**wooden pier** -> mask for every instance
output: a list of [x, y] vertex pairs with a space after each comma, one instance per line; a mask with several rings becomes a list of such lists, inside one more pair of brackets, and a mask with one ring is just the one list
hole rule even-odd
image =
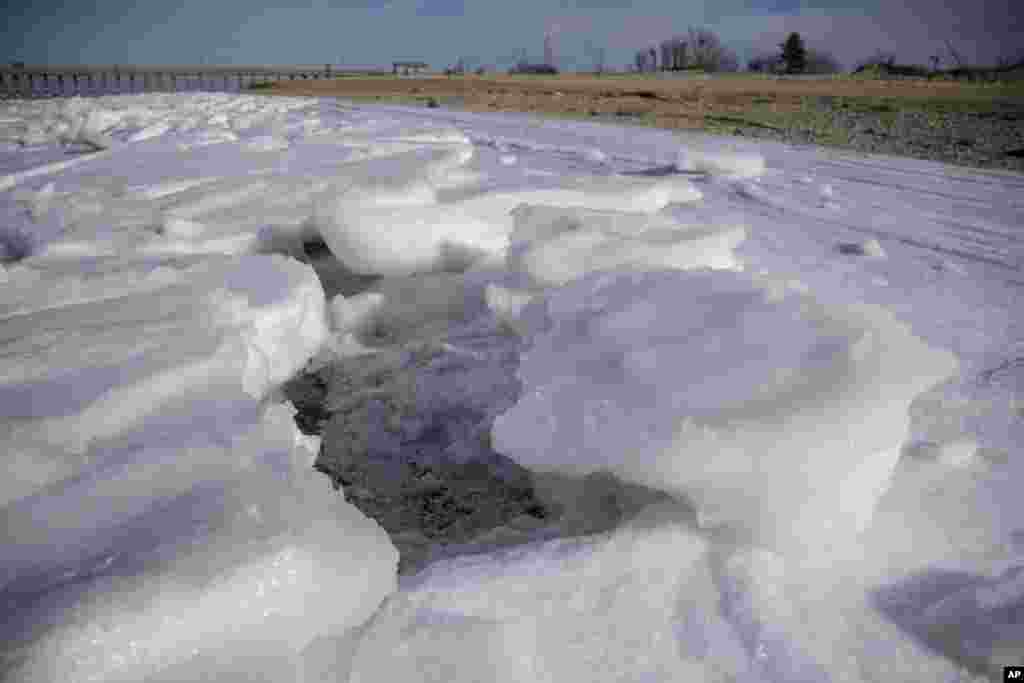
[[53, 93], [61, 95], [90, 94], [96, 92], [176, 92], [192, 85], [190, 89], [211, 90], [231, 90], [234, 85], [239, 90], [254, 84], [290, 80], [326, 79], [357, 73], [377, 73], [372, 70], [350, 70], [323, 64], [312, 66], [204, 66], [66, 65], [34, 65], [17, 63], [0, 67], [0, 94], [14, 97]]

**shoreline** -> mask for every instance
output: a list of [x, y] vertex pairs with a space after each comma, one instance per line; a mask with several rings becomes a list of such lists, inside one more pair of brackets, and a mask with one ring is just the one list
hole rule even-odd
[[880, 154], [940, 162], [966, 168], [1024, 173], [1024, 89], [1017, 85], [983, 86], [944, 81], [874, 81], [847, 79], [786, 80], [736, 77], [693, 79], [626, 77], [620, 75], [590, 78], [567, 76], [563, 78], [475, 77], [400, 79], [370, 78], [300, 83], [288, 82], [247, 89], [245, 93], [272, 96], [332, 97], [356, 103], [445, 108], [476, 113], [522, 113], [538, 117], [624, 124], [672, 130], [692, 130], [756, 140], [771, 140], [793, 145], [811, 145], [864, 154]]
[[331, 97], [355, 104], [376, 104], [450, 109], [475, 113], [519, 113], [557, 120], [574, 120], [674, 130], [688, 130], [753, 140], [767, 140], [792, 145], [810, 145], [847, 152], [884, 155], [932, 161], [967, 169], [1024, 174], [1024, 88], [1016, 84], [978, 85], [944, 81], [825, 79], [782, 80], [773, 78], [732, 76], [695, 78], [627, 76], [619, 74], [600, 77], [566, 76], [558, 78], [490, 77], [366, 77], [313, 81], [288, 81], [227, 90], [213, 89], [141, 92], [35, 93], [28, 96], [0, 93], [0, 103], [118, 95], [221, 93], [225, 94], [300, 97]]

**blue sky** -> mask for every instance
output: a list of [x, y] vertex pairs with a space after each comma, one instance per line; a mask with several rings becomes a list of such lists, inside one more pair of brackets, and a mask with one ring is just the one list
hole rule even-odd
[[744, 60], [761, 49], [774, 51], [790, 31], [800, 32], [809, 46], [828, 50], [848, 67], [879, 50], [895, 53], [899, 62], [924, 63], [949, 40], [970, 63], [991, 63], [1001, 55], [1021, 55], [1024, 48], [1024, 10], [1012, 7], [1021, 0], [748, 0], [470, 0], [310, 0], [296, 4], [268, 0], [15, 0], [6, 5], [0, 27], [0, 60], [32, 63], [239, 64], [310, 64], [387, 65], [392, 59], [418, 59], [440, 69], [462, 56], [472, 65], [507, 66], [524, 53], [537, 60], [542, 56], [544, 32], [551, 32], [560, 66], [569, 69], [593, 65], [594, 46], [604, 46], [606, 63], [622, 68], [636, 50], [697, 25], [712, 29]]

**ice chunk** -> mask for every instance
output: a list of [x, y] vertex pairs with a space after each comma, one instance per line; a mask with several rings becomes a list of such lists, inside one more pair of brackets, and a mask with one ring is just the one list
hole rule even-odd
[[103, 115], [96, 110], [79, 115], [72, 116], [67, 128], [59, 136], [61, 141], [71, 143], [82, 142], [98, 150], [102, 150], [114, 144], [114, 140], [108, 135], [103, 134], [102, 130], [111, 124], [111, 117]]
[[626, 526], [607, 536], [560, 540], [440, 561], [409, 580], [384, 606], [359, 642], [352, 664], [351, 683], [388, 680], [458, 683], [473, 681], [654, 681], [709, 680], [716, 662], [681, 655], [676, 637], [680, 607], [692, 605], [691, 634], [714, 637], [710, 625], [718, 622], [713, 603], [706, 611], [686, 597], [713, 590], [704, 567], [705, 541], [688, 531], [681, 521], [685, 516], [677, 505], [665, 504], [646, 510]]
[[[132, 143], [145, 141], [165, 135], [170, 129], [169, 123], [163, 122], [157, 122], [133, 134], [128, 138], [128, 142]], [[224, 131], [231, 137], [228, 139], [237, 140], [237, 136], [229, 131]]]
[[219, 182], [220, 178], [213, 177], [184, 178], [176, 180], [172, 180], [147, 186], [132, 188], [141, 198], [150, 199], [158, 199], [179, 193], [201, 185]]
[[388, 121], [379, 123], [373, 122], [368, 123], [364, 129], [352, 131], [354, 135], [362, 135], [368, 143], [391, 142], [401, 142], [414, 145], [418, 148], [445, 148], [454, 146], [463, 147], [472, 145], [471, 141], [467, 134], [460, 129], [449, 126], [395, 124]]
[[117, 113], [101, 109], [92, 109], [85, 118], [77, 132], [76, 141], [82, 142], [91, 146], [96, 149], [105, 149], [114, 145], [114, 140], [104, 132], [119, 123], [121, 117]]
[[29, 201], [29, 209], [31, 218], [35, 221], [38, 221], [46, 215], [50, 210], [53, 203], [55, 192], [55, 186], [53, 182], [49, 182], [31, 197]]
[[734, 177], [756, 177], [764, 174], [765, 168], [765, 161], [763, 156], [751, 153], [747, 154], [735, 152], [707, 152], [685, 148], [680, 150], [676, 164], [678, 171], [728, 175]]
[[430, 148], [415, 147], [409, 148], [404, 146], [394, 154], [378, 158], [374, 156], [346, 165], [343, 170], [331, 183], [338, 190], [326, 197], [326, 201], [348, 205], [377, 206], [405, 206], [424, 205], [436, 203], [436, 189], [458, 187], [475, 181], [478, 177], [463, 168], [473, 158], [474, 150], [470, 145], [449, 145]]
[[770, 545], [796, 550], [815, 550], [864, 528], [886, 486], [908, 429], [908, 404], [917, 394], [951, 374], [958, 367], [951, 353], [929, 349], [883, 309], [866, 305], [832, 309], [799, 292], [771, 292], [746, 275], [727, 271], [612, 272], [588, 276], [549, 292], [545, 298], [549, 327], [533, 335], [531, 348], [523, 355], [519, 373], [525, 389], [517, 405], [496, 419], [492, 435], [496, 449], [527, 467], [579, 475], [606, 468], [626, 480], [691, 498], [707, 522], [736, 527]]
[[675, 176], [653, 179], [631, 176], [612, 175], [608, 176], [585, 176], [563, 179], [561, 183], [565, 189], [587, 193], [584, 201], [550, 201], [542, 197], [535, 199], [523, 199], [526, 203], [547, 204], [565, 207], [577, 207], [601, 210], [654, 213], [673, 203], [691, 203], [699, 201], [703, 196], [702, 192], [685, 177]]
[[337, 295], [330, 301], [331, 321], [331, 329], [340, 334], [349, 334], [362, 335], [368, 332], [372, 323], [374, 313], [384, 305], [385, 301], [384, 295], [377, 292], [366, 292], [351, 296]]
[[447, 270], [463, 270], [476, 261], [489, 255], [502, 253], [507, 243], [507, 226], [494, 223], [470, 211], [460, 203], [433, 206], [385, 208], [352, 207], [340, 202], [319, 209], [312, 220], [334, 256], [353, 272], [366, 275], [402, 276], [418, 273]]
[[166, 213], [176, 218], [191, 219], [213, 212], [243, 205], [253, 201], [266, 194], [271, 189], [267, 180], [244, 178], [245, 177], [212, 183], [205, 183], [199, 188], [183, 192], [167, 203]]
[[891, 680], [916, 680], [977, 681], [957, 663], [931, 649], [918, 638], [865, 601], [861, 577], [857, 575], [857, 559], [810, 568], [762, 549], [747, 547], [716, 558], [716, 574], [722, 612], [745, 647], [751, 666], [751, 678], [769, 681], [815, 681], [846, 680], [860, 682]]
[[427, 178], [437, 186], [458, 186], [471, 179], [471, 175], [461, 175], [464, 171], [463, 167], [473, 159], [475, 151], [471, 144], [458, 144], [442, 151], [436, 160], [430, 163], [426, 170]]
[[257, 400], [295, 373], [320, 346], [327, 335], [323, 294], [312, 268], [279, 256], [248, 256], [235, 259], [212, 258], [171, 278], [150, 278], [145, 271], [132, 277], [130, 266], [86, 281], [74, 271], [61, 277], [54, 271], [34, 285], [6, 289], [17, 297], [11, 306], [18, 312], [5, 318], [3, 336], [8, 353], [0, 367], [0, 411], [4, 418], [12, 476], [0, 490], [0, 501], [32, 494], [39, 486], [76, 473], [88, 459], [83, 457], [93, 440], [111, 439], [157, 415], [165, 421], [188, 412], [188, 397], [224, 400], [226, 407], [246, 396]]
[[961, 436], [945, 442], [939, 443], [931, 441], [914, 441], [904, 446], [904, 453], [912, 457], [926, 460], [932, 460], [954, 468], [970, 467], [980, 461], [978, 443], [972, 438]]
[[685, 226], [665, 217], [617, 212], [601, 212], [582, 209], [562, 209], [538, 206], [521, 206], [514, 210], [515, 226], [508, 255], [508, 268], [524, 273], [537, 288], [561, 285], [592, 272], [622, 267], [645, 269], [666, 268], [740, 268], [733, 249], [746, 237], [743, 226]]
[[526, 291], [514, 290], [491, 283], [485, 287], [485, 300], [489, 309], [501, 322], [512, 330], [520, 334], [526, 334], [530, 328], [522, 322], [523, 309], [534, 299], [534, 294]]
[[384, 158], [364, 160], [345, 166], [343, 172], [330, 179], [331, 191], [319, 198], [318, 208], [322, 213], [354, 208], [421, 206], [435, 204], [437, 200], [437, 187], [449, 185], [449, 176], [469, 160], [473, 151], [443, 149], [412, 150]]
[[976, 442], [972, 439], [960, 439], [942, 446], [939, 458], [943, 463], [956, 467], [965, 467], [977, 462], [978, 446]]
[[238, 418], [219, 435], [192, 439], [185, 453], [153, 444], [128, 454], [117, 465], [6, 509], [0, 594], [6, 607], [0, 648], [5, 668], [15, 663], [14, 681], [100, 680], [111, 681], [182, 680], [248, 671], [253, 676], [269, 665], [286, 674], [281, 680], [296, 680], [301, 651], [316, 638], [342, 633], [364, 622], [395, 587], [397, 554], [381, 528], [335, 494], [321, 475], [303, 466], [294, 451], [289, 412], [277, 406], [247, 426]]
[[166, 216], [160, 228], [161, 233], [171, 237], [189, 239], [200, 236], [203, 232], [205, 228], [201, 223], [178, 217], [172, 214]]
[[409, 189], [391, 180], [379, 181], [388, 190], [367, 192], [358, 182], [341, 195], [328, 196], [317, 202], [311, 220], [335, 256], [355, 273], [399, 276], [413, 273], [466, 268], [482, 259], [499, 260], [503, 256], [513, 224], [512, 209], [523, 203], [545, 204], [553, 206], [598, 209], [630, 208], [636, 211], [652, 213], [689, 194], [691, 186], [668, 182], [661, 183], [594, 180], [571, 181], [566, 188], [489, 193], [462, 201], [426, 207], [417, 199], [408, 200]]
[[[197, 133], [187, 137], [188, 141], [177, 144], [177, 149], [184, 152], [197, 148], [231, 142], [238, 142], [238, 135], [232, 131], [225, 128], [204, 128]], [[162, 134], [167, 131], [158, 132], [157, 128], [150, 128], [145, 131], [141, 131], [137, 134], [153, 135]], [[136, 142], [139, 140], [129, 140]]]
[[9, 190], [25, 180], [38, 176], [52, 174], [94, 161], [108, 155], [112, 150], [103, 150], [93, 154], [78, 156], [68, 160], [51, 162], [20, 171], [0, 176], [0, 191]]
[[289, 141], [284, 136], [266, 135], [250, 137], [245, 144], [246, 148], [253, 151], [265, 151], [265, 152], [286, 150], [289, 146]]

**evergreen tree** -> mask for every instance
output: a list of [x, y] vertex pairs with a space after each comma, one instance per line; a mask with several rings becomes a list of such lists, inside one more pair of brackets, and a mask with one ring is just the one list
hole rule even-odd
[[799, 34], [794, 32], [790, 34], [784, 43], [779, 45], [782, 49], [781, 59], [785, 65], [786, 73], [803, 73], [807, 64], [807, 52], [802, 39]]

